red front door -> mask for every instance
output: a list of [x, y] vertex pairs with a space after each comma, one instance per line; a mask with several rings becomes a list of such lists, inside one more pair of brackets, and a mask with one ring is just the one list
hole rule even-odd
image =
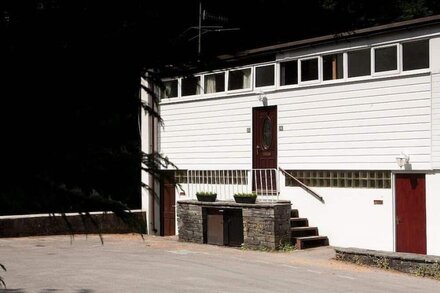
[[253, 109], [253, 169], [272, 168], [277, 168], [277, 110], [276, 106], [256, 108]]
[[395, 182], [396, 188], [395, 192], [396, 194], [396, 252], [404, 252], [426, 254], [426, 207], [425, 184], [425, 174], [397, 174]]
[[252, 177], [253, 191], [255, 191], [259, 194], [275, 194], [276, 190], [276, 171], [273, 169], [277, 169], [277, 106], [273, 106], [269, 107], [253, 108], [253, 171], [251, 175]]

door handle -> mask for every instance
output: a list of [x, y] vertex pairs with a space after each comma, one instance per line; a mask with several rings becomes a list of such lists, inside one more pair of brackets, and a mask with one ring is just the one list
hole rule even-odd
[[258, 155], [260, 147], [258, 144], [256, 147], [256, 154]]
[[399, 225], [400, 223], [400, 219], [397, 215], [396, 217], [396, 225]]

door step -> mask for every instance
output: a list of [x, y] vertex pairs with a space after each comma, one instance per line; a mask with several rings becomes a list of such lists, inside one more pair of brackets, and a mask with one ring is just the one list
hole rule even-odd
[[328, 238], [325, 236], [308, 236], [304, 237], [299, 237], [295, 239], [295, 247], [298, 249], [304, 249], [317, 247], [324, 246], [328, 246], [329, 244]]
[[317, 227], [294, 227], [290, 228], [291, 233], [291, 237], [292, 239], [300, 237], [311, 236], [317, 236], [319, 235]]
[[293, 227], [308, 227], [308, 219], [306, 218], [301, 218], [298, 217], [294, 218], [290, 218], [290, 226]]
[[297, 250], [298, 249], [304, 249], [329, 245], [329, 239], [325, 236], [319, 236], [318, 229], [317, 227], [308, 227], [308, 218], [300, 218], [299, 213], [297, 209], [291, 209], [291, 215], [290, 222], [291, 244], [295, 246]]

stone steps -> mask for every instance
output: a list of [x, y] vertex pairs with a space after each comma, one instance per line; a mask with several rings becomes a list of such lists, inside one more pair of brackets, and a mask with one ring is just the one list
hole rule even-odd
[[322, 246], [329, 246], [329, 239], [325, 236], [319, 236], [318, 227], [309, 227], [308, 219], [299, 217], [299, 213], [297, 209], [292, 209], [290, 215], [291, 216], [290, 221], [291, 244], [294, 245], [298, 249], [304, 249]]
[[302, 218], [296, 217], [298, 218], [290, 218], [290, 226], [293, 227], [308, 227], [308, 219], [306, 218]]

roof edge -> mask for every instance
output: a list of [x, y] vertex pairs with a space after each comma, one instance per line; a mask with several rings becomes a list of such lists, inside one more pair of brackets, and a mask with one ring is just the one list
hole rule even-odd
[[352, 31], [346, 31], [344, 32], [305, 39], [268, 46], [261, 47], [237, 52], [236, 54], [227, 54], [219, 55], [217, 58], [223, 61], [231, 61], [252, 56], [263, 54], [269, 54], [275, 51], [297, 48], [302, 46], [328, 42], [331, 41], [335, 41], [343, 39], [349, 39], [359, 37], [365, 35], [383, 33], [408, 27], [416, 27], [433, 23], [440, 22], [440, 14], [426, 17], [403, 21], [391, 23], [383, 25], [375, 26]]

